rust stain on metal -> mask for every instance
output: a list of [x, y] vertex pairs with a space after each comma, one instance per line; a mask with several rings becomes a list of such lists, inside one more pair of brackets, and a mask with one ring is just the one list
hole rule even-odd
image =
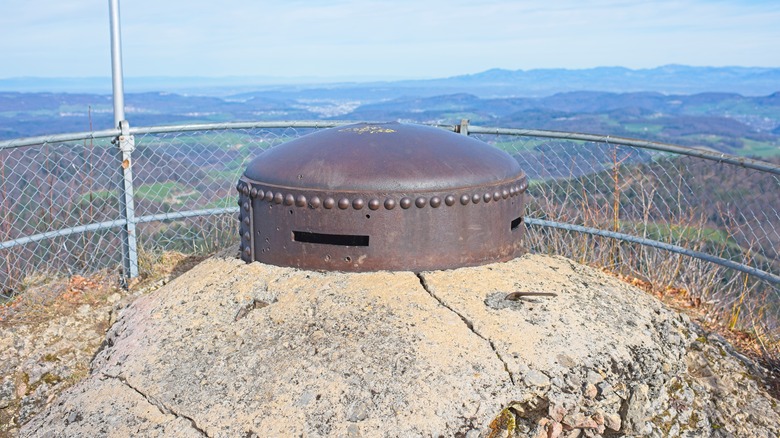
[[508, 260], [522, 253], [522, 228], [523, 196], [527, 188], [527, 179], [515, 160], [505, 152], [472, 138], [432, 127], [394, 123], [362, 124], [319, 131], [269, 150], [250, 163], [236, 187], [239, 193], [241, 250], [243, 260], [310, 269], [350, 271], [402, 270], [417, 271], [447, 269]]

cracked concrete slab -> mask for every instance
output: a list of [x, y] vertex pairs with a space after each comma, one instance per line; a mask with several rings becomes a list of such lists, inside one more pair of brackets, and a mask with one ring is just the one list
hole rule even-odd
[[[254, 263], [247, 265], [227, 253], [207, 260], [164, 287], [125, 308], [92, 363], [91, 375], [68, 391], [23, 427], [21, 436], [148, 436], [271, 437], [302, 436], [545, 436], [603, 435], [702, 436], [721, 430], [733, 436], [777, 436], [780, 410], [747, 373], [745, 366], [725, 349], [699, 342], [702, 335], [690, 321], [644, 293], [598, 271], [556, 256], [526, 255], [510, 262], [438, 272], [350, 273], [304, 271]], [[700, 370], [719, 370], [719, 387], [732, 387], [737, 395], [727, 400], [704, 384], [714, 374]], [[748, 414], [738, 422], [728, 423], [730, 406]], [[514, 292], [542, 292], [543, 296], [506, 296]]]
[[141, 394], [116, 379], [95, 377], [91, 379], [89, 386], [77, 386], [68, 391], [69, 396], [60, 398], [51, 406], [62, 416], [57, 423], [29, 425], [23, 429], [22, 435], [41, 437], [105, 436], [186, 437], [203, 437], [201, 433], [192, 427], [189, 421], [161, 411]]
[[207, 436], [207, 434], [199, 427], [194, 419], [172, 410], [167, 406], [166, 406], [158, 400], [153, 397], [146, 394], [145, 393], [129, 384], [126, 380], [120, 377], [109, 376], [104, 374], [105, 378], [110, 378], [118, 380], [127, 387], [134, 391], [145, 399], [149, 403], [156, 407], [161, 414], [166, 415], [171, 414], [178, 419], [184, 419], [190, 423], [191, 427], [197, 431], [202, 436]]
[[[563, 257], [545, 257], [542, 264], [539, 257], [525, 256], [512, 262], [450, 271], [425, 272], [420, 274], [429, 292], [473, 326], [473, 331], [492, 341], [514, 374], [526, 369], [549, 370], [557, 367], [566, 368], [567, 363], [581, 363], [597, 352], [619, 361], [631, 359], [633, 348], [651, 348], [659, 343], [658, 334], [653, 331], [652, 310], [667, 310], [658, 300], [612, 277], [590, 268], [576, 264]], [[556, 296], [531, 297], [512, 301], [503, 298], [514, 292], [552, 293]], [[637, 304], [631, 307], [623, 305], [626, 301]]]
[[[385, 272], [358, 274], [308, 272], [253, 263], [248, 265], [228, 257], [216, 257], [205, 262], [153, 294], [140, 299], [126, 309], [108, 335], [106, 345], [93, 362], [93, 375], [77, 387], [84, 392], [102, 375], [115, 376], [188, 424], [190, 418], [209, 436], [239, 436], [253, 433], [262, 436], [377, 434], [400, 435], [446, 435], [486, 425], [514, 389], [488, 343], [470, 331], [457, 315], [443, 307], [424, 290], [415, 274]], [[23, 435], [48, 427], [69, 433], [65, 412], [55, 406], [24, 428]], [[82, 405], [81, 416], [99, 421], [101, 405], [108, 401], [97, 394]], [[138, 404], [149, 405], [149, 401], [136, 398]]]

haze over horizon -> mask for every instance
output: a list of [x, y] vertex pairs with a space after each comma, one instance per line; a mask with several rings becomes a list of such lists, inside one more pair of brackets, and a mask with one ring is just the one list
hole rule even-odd
[[[217, 3], [203, 0], [154, 2], [138, 0], [121, 3], [124, 73], [126, 77], [259, 77], [295, 80], [319, 79], [323, 82], [350, 80], [382, 80], [438, 78], [477, 73], [494, 68], [517, 70], [548, 68], [582, 69], [603, 66], [621, 66], [634, 69], [652, 68], [665, 65], [780, 67], [780, 53], [775, 47], [780, 38], [780, 3], [760, 0], [727, 0], [716, 2], [693, 0], [647, 2], [615, 0], [546, 2], [535, 0], [520, 3], [507, 0], [415, 2], [411, 1], [301, 0], [273, 3], [227, 0]], [[4, 4], [0, 16], [0, 78], [31, 77], [110, 77], [108, 2], [81, 1], [34, 0]]]

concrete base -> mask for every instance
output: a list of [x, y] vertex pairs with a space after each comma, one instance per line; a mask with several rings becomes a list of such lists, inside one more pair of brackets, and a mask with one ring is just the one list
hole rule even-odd
[[[646, 294], [600, 272], [559, 257], [528, 255], [506, 263], [426, 273], [322, 273], [243, 262], [225, 254], [208, 260], [152, 294], [139, 299], [126, 308], [94, 360], [90, 376], [63, 395], [23, 428], [22, 436], [398, 436], [598, 436], [609, 433], [666, 436], [687, 432], [708, 435], [713, 431], [739, 435], [742, 427], [758, 436], [777, 436], [780, 411], [745, 372], [745, 367], [730, 355], [710, 354], [715, 349], [688, 320]], [[753, 415], [740, 423], [731, 418], [701, 370], [717, 364], [719, 385], [743, 391], [726, 404]], [[505, 300], [514, 291], [552, 293], [556, 296]]]

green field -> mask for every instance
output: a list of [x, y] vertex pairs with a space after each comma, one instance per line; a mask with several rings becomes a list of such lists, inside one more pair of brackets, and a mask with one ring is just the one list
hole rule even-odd
[[201, 193], [197, 191], [177, 182], [158, 182], [160, 183], [147, 184], [139, 186], [135, 189], [135, 194], [138, 199], [144, 200], [152, 202], [175, 204], [181, 204], [188, 200], [197, 199]]

